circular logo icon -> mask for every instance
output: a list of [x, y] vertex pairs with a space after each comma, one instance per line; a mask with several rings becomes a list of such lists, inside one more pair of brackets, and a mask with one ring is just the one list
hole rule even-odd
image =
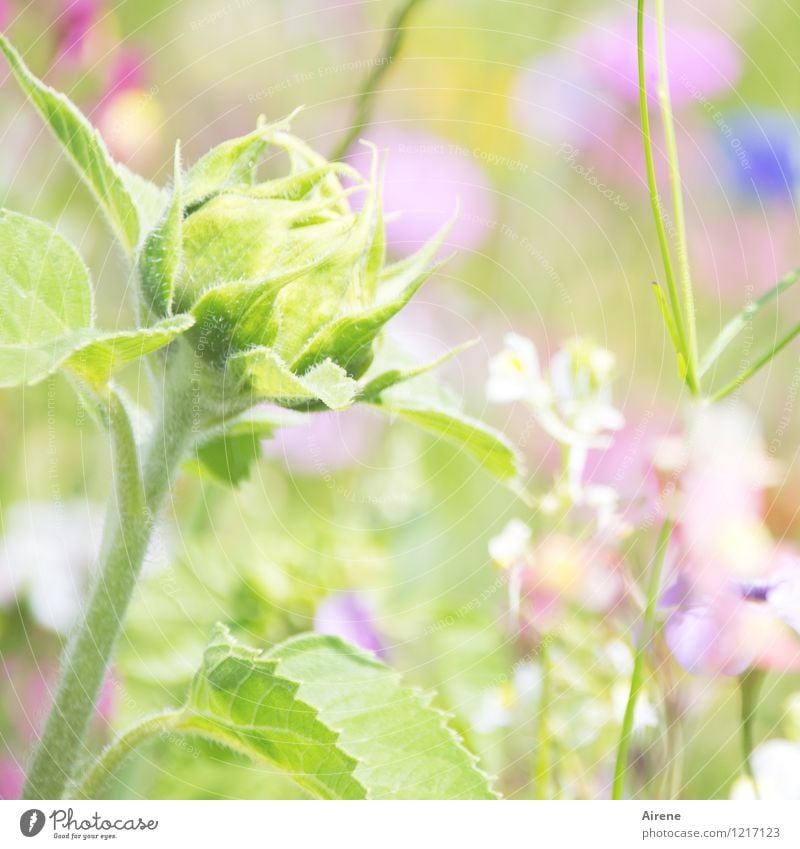
[[33, 808], [24, 812], [20, 818], [20, 829], [22, 834], [28, 837], [32, 837], [38, 835], [44, 827], [45, 821], [45, 815], [41, 810]]

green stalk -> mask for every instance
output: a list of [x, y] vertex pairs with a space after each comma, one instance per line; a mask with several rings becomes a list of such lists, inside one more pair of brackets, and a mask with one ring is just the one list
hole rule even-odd
[[370, 118], [374, 96], [393, 61], [399, 53], [405, 36], [405, 28], [410, 15], [420, 0], [405, 0], [388, 28], [387, 40], [376, 61], [373, 69], [365, 81], [359, 94], [353, 123], [329, 157], [333, 161], [341, 159], [346, 153]]
[[765, 674], [762, 670], [753, 668], [739, 676], [739, 689], [741, 704], [741, 736], [744, 773], [751, 779], [757, 797], [759, 797], [759, 792], [752, 766], [751, 758], [754, 747], [754, 727], [758, 704], [759, 695]]
[[698, 371], [698, 351], [696, 327], [696, 313], [689, 261], [684, 206], [677, 145], [667, 69], [664, 0], [655, 0], [658, 51], [658, 76], [659, 80], [658, 93], [664, 129], [667, 151], [678, 254], [678, 264], [684, 304], [686, 312], [687, 338], [687, 361], [688, 373], [699, 394], [700, 390]]
[[113, 449], [114, 496], [109, 504], [97, 578], [81, 621], [67, 646], [55, 698], [42, 736], [33, 754], [23, 793], [23, 799], [58, 799], [62, 797], [79, 761], [84, 754], [83, 741], [157, 518], [170, 487], [171, 477], [186, 448], [192, 423], [191, 380], [192, 352], [188, 345], [178, 341], [169, 350], [161, 410], [142, 467], [130, 417], [121, 396], [113, 388], [109, 392], [109, 425]]
[[98, 799], [106, 783], [132, 751], [148, 740], [177, 729], [177, 725], [182, 715], [182, 711], [165, 711], [151, 716], [126, 731], [106, 748], [77, 787], [73, 795], [74, 799]]
[[642, 630], [635, 652], [629, 692], [618, 745], [612, 791], [612, 799], [623, 799], [626, 772], [632, 736], [636, 705], [643, 683], [646, 655], [655, 630], [656, 607], [666, 553], [673, 525], [672, 521], [667, 519], [662, 526], [659, 537], [651, 571], [642, 626]]
[[712, 395], [709, 400], [713, 403], [723, 399], [735, 391], [761, 369], [765, 366], [784, 348], [800, 334], [800, 324], [798, 324], [789, 331], [768, 351], [763, 355], [751, 366], [726, 385]]
[[[652, 212], [656, 228], [661, 256], [664, 269], [668, 296], [677, 343], [676, 348], [681, 372], [693, 394], [698, 394], [699, 390], [690, 356], [684, 319], [671, 257], [662, 201], [659, 192], [656, 178], [648, 100], [648, 92], [645, 68], [644, 31], [644, 0], [638, 0], [637, 11], [637, 47], [640, 117], [647, 178]], [[671, 335], [674, 330], [668, 325]]]
[[549, 717], [552, 698], [552, 681], [551, 666], [548, 651], [548, 635], [544, 636], [539, 652], [541, 671], [541, 688], [537, 718], [537, 749], [535, 755], [533, 794], [533, 799], [549, 799], [549, 784], [551, 740]]

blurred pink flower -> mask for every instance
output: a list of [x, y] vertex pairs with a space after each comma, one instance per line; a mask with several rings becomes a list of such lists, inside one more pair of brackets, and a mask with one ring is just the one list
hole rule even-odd
[[101, 4], [100, 0], [60, 0], [61, 11], [54, 23], [57, 36], [57, 52], [56, 61], [63, 60], [78, 62], [82, 59], [83, 48], [100, 11]]
[[735, 675], [752, 666], [785, 669], [800, 668], [800, 644], [792, 630], [800, 632], [800, 553], [773, 541], [764, 522], [764, 490], [775, 478], [774, 464], [764, 449], [758, 421], [745, 407], [733, 403], [696, 412], [683, 445], [674, 444], [669, 452], [678, 487], [670, 509], [676, 522], [673, 550], [677, 546], [674, 584], [663, 594], [661, 605], [674, 608], [665, 625], [666, 641], [679, 663], [689, 671]]
[[[679, 107], [694, 100], [707, 100], [734, 87], [741, 73], [739, 51], [734, 42], [716, 29], [674, 23], [667, 20], [666, 50], [671, 98], [675, 106]], [[635, 105], [639, 102], [636, 22], [633, 14], [626, 15], [602, 20], [578, 35], [571, 46], [578, 54], [576, 60], [585, 65], [597, 85], [604, 86], [623, 101]], [[645, 70], [650, 98], [656, 98], [658, 78], [657, 42], [653, 18], [647, 17], [645, 28]]]
[[[628, 14], [590, 21], [583, 30], [549, 54], [537, 56], [512, 84], [512, 112], [519, 126], [533, 137], [558, 146], [559, 155], [576, 166], [596, 169], [642, 186], [643, 160], [638, 110], [638, 76], [635, 17]], [[677, 110], [694, 102], [708, 105], [715, 96], [734, 87], [741, 72], [739, 56], [733, 40], [716, 28], [687, 23], [676, 13], [668, 26], [667, 41], [670, 92]], [[646, 63], [650, 97], [656, 96], [657, 58], [654, 34], [651, 27], [646, 33]], [[689, 145], [682, 131], [680, 143], [685, 178], [693, 172], [697, 157], [695, 145]], [[654, 134], [658, 136], [658, 113], [652, 115]], [[658, 170], [664, 171], [663, 163], [658, 162]]]
[[342, 412], [321, 412], [305, 417], [303, 424], [279, 429], [272, 439], [264, 443], [264, 456], [282, 457], [291, 473], [302, 475], [314, 475], [321, 476], [363, 462], [373, 446], [380, 431], [381, 423], [370, 411], [361, 407], [354, 407]]
[[93, 115], [93, 119], [112, 153], [117, 159], [144, 170], [156, 160], [161, 151], [162, 129], [165, 117], [154, 92], [146, 90], [147, 77], [144, 58], [138, 50], [127, 48], [120, 51], [114, 60], [105, 91]]
[[376, 626], [374, 617], [368, 606], [360, 596], [352, 592], [346, 592], [330, 595], [318, 605], [314, 623], [314, 628], [317, 633], [337, 636], [350, 643], [358, 646], [380, 657], [385, 656], [387, 650]]
[[11, 6], [9, 0], [0, 0], [0, 30], [5, 31], [6, 28], [11, 17]]
[[609, 612], [621, 598], [623, 586], [618, 555], [611, 549], [595, 542], [584, 542], [561, 533], [553, 533], [536, 542], [522, 566], [520, 574], [520, 609], [525, 625], [532, 627], [541, 634], [550, 631], [557, 626], [569, 609], [602, 613]]
[[[389, 251], [401, 257], [419, 248], [442, 228], [458, 210], [459, 214], [445, 242], [447, 246], [467, 251], [478, 251], [496, 227], [495, 199], [492, 184], [472, 151], [432, 134], [416, 130], [401, 130], [384, 127], [369, 127], [362, 132], [363, 138], [375, 144], [384, 157], [386, 164], [383, 192], [384, 209], [387, 216], [387, 243]], [[360, 145], [348, 154], [347, 161], [365, 175], [369, 172], [372, 152]]]
[[667, 592], [667, 598], [683, 595], [677, 607], [665, 623], [665, 635], [668, 646], [680, 664], [690, 672], [714, 674], [736, 675], [753, 666], [784, 671], [800, 669], [800, 553], [783, 548], [776, 553], [771, 574], [756, 582], [728, 582], [711, 594], [697, 593], [678, 584]]

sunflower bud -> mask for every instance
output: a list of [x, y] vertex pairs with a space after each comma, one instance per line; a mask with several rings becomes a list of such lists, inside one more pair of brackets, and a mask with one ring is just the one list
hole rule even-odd
[[[373, 345], [386, 322], [407, 303], [430, 273], [430, 265], [441, 238], [406, 261], [384, 268], [384, 241], [375, 156], [369, 182], [344, 164], [328, 162], [280, 125], [261, 128], [250, 135], [224, 143], [199, 160], [183, 178], [177, 154], [173, 198], [140, 250], [139, 269], [142, 296], [148, 311], [159, 317], [191, 311], [197, 323], [188, 336], [208, 366], [234, 374], [250, 392], [290, 406], [347, 406], [357, 392], [355, 381], [364, 374], [373, 359]], [[290, 170], [287, 175], [259, 183], [257, 172], [258, 162], [269, 147], [289, 154]], [[353, 209], [349, 198], [359, 191], [366, 196], [359, 212]]]

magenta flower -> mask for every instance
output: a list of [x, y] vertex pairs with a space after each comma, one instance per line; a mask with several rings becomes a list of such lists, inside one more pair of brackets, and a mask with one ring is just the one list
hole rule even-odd
[[385, 657], [386, 649], [383, 640], [376, 626], [374, 618], [368, 606], [360, 596], [352, 592], [332, 594], [318, 605], [313, 628], [319, 633], [337, 636], [380, 657]]
[[80, 61], [84, 46], [100, 10], [100, 0], [61, 0], [62, 10], [55, 22], [55, 27], [57, 34], [57, 61], [62, 58], [71, 61]]
[[[383, 194], [384, 207], [387, 217], [387, 244], [390, 252], [401, 256], [412, 252], [424, 244], [454, 216], [458, 206], [460, 213], [446, 240], [447, 246], [467, 251], [478, 251], [497, 226], [493, 188], [480, 163], [480, 151], [470, 150], [440, 137], [417, 130], [398, 130], [385, 127], [371, 127], [364, 130], [363, 138], [377, 145], [387, 158]], [[365, 175], [370, 166], [371, 152], [358, 145], [348, 156], [348, 161]]]

